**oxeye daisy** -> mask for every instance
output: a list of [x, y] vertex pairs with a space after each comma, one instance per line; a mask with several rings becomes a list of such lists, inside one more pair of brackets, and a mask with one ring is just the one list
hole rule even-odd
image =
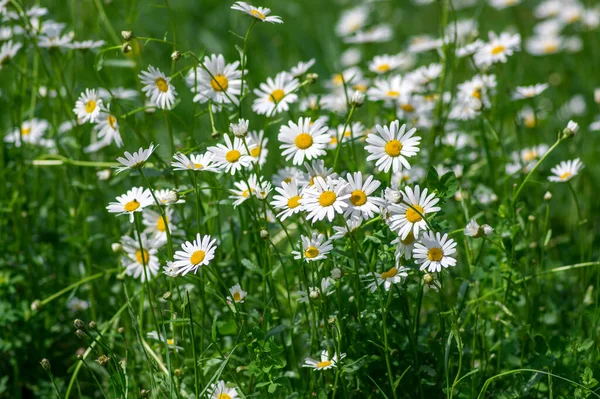
[[289, 72], [291, 76], [297, 78], [307, 73], [308, 70], [314, 65], [315, 61], [314, 57], [313, 59], [310, 60], [306, 62], [300, 62], [295, 66], [291, 68], [290, 72]]
[[110, 103], [104, 108], [102, 108], [97, 119], [97, 123], [93, 129], [97, 134], [98, 142], [92, 144], [84, 149], [84, 152], [94, 152], [109, 145], [114, 142], [119, 147], [123, 147], [123, 141], [120, 134], [117, 118], [110, 114]]
[[575, 160], [563, 161], [558, 165], [551, 169], [552, 175], [548, 177], [548, 180], [552, 182], [566, 182], [570, 180], [577, 175], [584, 166], [580, 159], [576, 158]]
[[360, 30], [366, 25], [369, 15], [369, 8], [363, 5], [343, 11], [335, 29], [338, 36], [343, 37], [353, 34]]
[[391, 169], [394, 173], [398, 173], [403, 167], [410, 169], [410, 165], [405, 158], [413, 156], [419, 151], [418, 145], [420, 144], [421, 137], [413, 137], [417, 128], [412, 128], [406, 132], [406, 125], [399, 126], [399, 122], [397, 119], [388, 126], [375, 125], [377, 133], [368, 135], [366, 140], [368, 144], [365, 148], [371, 155], [368, 156], [367, 161], [376, 160], [376, 166], [379, 171], [387, 172]]
[[229, 190], [233, 195], [228, 198], [234, 199], [234, 208], [242, 203], [252, 196], [254, 196], [260, 199], [265, 199], [271, 190], [271, 185], [269, 182], [265, 182], [262, 177], [258, 178], [255, 174], [251, 174], [246, 182], [245, 180], [234, 183], [235, 189]]
[[309, 286], [307, 291], [298, 291], [299, 299], [298, 297], [298, 302], [303, 303], [307, 303], [312, 300], [316, 300], [331, 295], [336, 291], [333, 289], [335, 283], [333, 279], [329, 277], [326, 277], [321, 279], [320, 287]]
[[268, 16], [271, 12], [270, 8], [262, 7], [256, 7], [242, 1], [238, 1], [232, 5], [230, 9], [241, 11], [246, 13], [251, 16], [257, 20], [262, 22], [277, 23], [283, 23], [281, 17], [277, 16]]
[[357, 230], [361, 226], [362, 222], [362, 218], [358, 217], [354, 217], [356, 218], [351, 218], [346, 221], [344, 226], [333, 226], [333, 229], [335, 232], [330, 238], [331, 241], [341, 239], [349, 236], [349, 234]]
[[153, 104], [162, 109], [166, 109], [170, 110], [174, 104], [177, 93], [174, 87], [170, 82], [171, 78], [166, 76], [162, 71], [150, 65], [147, 71], [142, 71], [138, 76], [144, 86], [142, 89], [146, 96]]
[[302, 172], [298, 168], [290, 166], [286, 166], [286, 167], [279, 169], [276, 174], [272, 178], [273, 184], [276, 186], [281, 185], [282, 181], [283, 182], [289, 183], [295, 180], [299, 182], [302, 176]]
[[293, 165], [301, 165], [305, 159], [310, 160], [326, 154], [324, 149], [330, 140], [327, 126], [323, 125], [322, 121], [318, 120], [311, 124], [311, 118], [304, 118], [300, 117], [297, 124], [292, 121], [288, 122], [288, 126], [281, 126], [278, 136], [278, 140], [282, 143], [279, 148], [283, 150], [282, 154], [288, 160], [293, 159]]
[[166, 206], [173, 204], [180, 203], [184, 203], [186, 200], [179, 198], [179, 194], [176, 190], [168, 189], [159, 189], [154, 192], [155, 196], [157, 200], [161, 205]]
[[368, 66], [369, 70], [377, 74], [383, 74], [394, 70], [401, 66], [403, 62], [403, 58], [398, 55], [391, 55], [385, 54], [383, 55], [375, 56]]
[[381, 273], [375, 273], [375, 277], [371, 274], [367, 274], [363, 276], [363, 280], [367, 282], [368, 284], [366, 288], [372, 292], [376, 292], [378, 285], [383, 285], [385, 291], [389, 291], [392, 285], [400, 283], [407, 277], [409, 269], [402, 266], [394, 266], [388, 270]]
[[402, 203], [391, 205], [389, 208], [392, 214], [390, 221], [390, 228], [398, 233], [401, 239], [406, 239], [411, 231], [415, 237], [419, 236], [419, 231], [429, 229], [424, 217], [429, 213], [440, 211], [440, 207], [434, 206], [439, 202], [434, 193], [428, 195], [428, 189], [426, 188], [422, 191], [418, 184], [413, 188], [407, 186], [403, 193], [404, 198]]
[[[225, 144], [219, 144], [208, 148], [208, 151], [214, 155], [213, 160], [219, 168], [224, 169], [226, 173], [230, 173], [233, 175], [238, 171], [251, 165], [252, 157], [247, 153], [245, 143], [239, 138], [235, 136], [232, 142], [228, 135], [224, 135]], [[248, 144], [248, 148], [251, 152], [254, 146]]]
[[443, 236], [438, 232], [425, 232], [418, 243], [416, 242], [413, 252], [413, 256], [417, 264], [421, 264], [420, 270], [426, 270], [429, 272], [440, 272], [444, 268], [456, 265], [456, 259], [452, 256], [456, 251], [456, 242], [445, 234]]
[[14, 58], [23, 45], [19, 43], [14, 43], [11, 41], [4, 43], [0, 48], [0, 70], [2, 70], [3, 66], [7, 64], [10, 60]]
[[258, 98], [252, 103], [252, 110], [258, 114], [263, 115], [272, 116], [278, 113], [288, 111], [289, 105], [297, 101], [298, 97], [294, 92], [299, 86], [299, 81], [291, 75], [286, 72], [282, 72], [276, 75], [275, 79], [267, 78], [267, 83], [261, 83], [258, 89], [254, 89], [254, 93]]
[[146, 227], [144, 232], [149, 235], [158, 242], [167, 243], [167, 226], [171, 235], [178, 228], [172, 223], [173, 210], [170, 208], [165, 208], [165, 218], [159, 213], [149, 209], [145, 209], [143, 212], [143, 222]]
[[298, 181], [299, 185], [304, 186], [314, 186], [314, 179], [318, 176], [324, 179], [330, 177], [333, 179], [337, 179], [338, 175], [334, 172], [332, 168], [326, 168], [324, 160], [318, 159], [304, 164], [307, 173], [302, 175], [298, 176]]
[[250, 151], [250, 155], [252, 158], [253, 162], [257, 162], [261, 167], [265, 164], [267, 160], [268, 150], [267, 146], [269, 139], [264, 137], [264, 130], [257, 131], [253, 131], [249, 132], [248, 137], [248, 143], [252, 144], [252, 148]]
[[547, 84], [536, 84], [531, 86], [517, 87], [512, 97], [514, 101], [515, 100], [532, 98], [537, 96], [546, 90], [550, 86]]
[[217, 239], [213, 239], [208, 235], [202, 236], [198, 233], [195, 240], [191, 242], [187, 241], [181, 245], [182, 249], [175, 252], [172, 268], [175, 269], [178, 275], [185, 275], [191, 271], [195, 274], [200, 267], [208, 265], [213, 258], [217, 247], [215, 244]]
[[[204, 68], [199, 67], [195, 70], [191, 70], [186, 79], [187, 83], [196, 94], [193, 99], [194, 102], [204, 103], [210, 100], [215, 104], [238, 104], [238, 97], [241, 92], [241, 81], [242, 71], [238, 70], [239, 60], [230, 64], [226, 64], [223, 55], [212, 54], [210, 57], [205, 56], [203, 63]], [[218, 106], [214, 110], [221, 110]]]
[[23, 122], [20, 128], [17, 128], [3, 138], [5, 142], [14, 143], [16, 147], [20, 147], [22, 142], [32, 144], [39, 144], [49, 126], [48, 121], [35, 118]]
[[234, 399], [238, 398], [238, 394], [236, 388], [227, 388], [224, 380], [220, 380], [215, 385], [214, 383], [208, 388], [211, 393], [211, 399]]
[[338, 366], [339, 361], [347, 355], [343, 353], [341, 354], [339, 360], [335, 353], [331, 358], [326, 350], [322, 350], [320, 361], [309, 357], [306, 358], [303, 367], [309, 367], [315, 370], [325, 370], [333, 368]]
[[133, 223], [134, 219], [134, 212], [141, 212], [146, 207], [153, 204], [153, 199], [150, 190], [140, 187], [136, 187], [131, 189], [121, 196], [116, 197], [117, 202], [110, 202], [106, 209], [111, 213], [117, 213], [118, 215], [129, 214], [130, 223]]
[[132, 154], [126, 151], [124, 154], [124, 157], [118, 157], [117, 161], [124, 166], [117, 168], [116, 173], [119, 173], [125, 170], [137, 168], [141, 168], [149, 158], [157, 147], [150, 143], [149, 149], [145, 149], [141, 146], [138, 151], [137, 151]]
[[302, 254], [298, 251], [291, 251], [295, 259], [303, 259], [307, 262], [310, 262], [325, 259], [327, 254], [331, 251], [333, 247], [330, 240], [326, 240], [324, 235], [317, 232], [313, 232], [310, 238], [303, 235], [301, 236], [302, 244]]
[[326, 216], [329, 221], [332, 221], [336, 213], [342, 213], [348, 206], [346, 200], [352, 195], [347, 192], [348, 183], [342, 180], [335, 180], [330, 177], [326, 180], [321, 177], [315, 177], [313, 186], [306, 187], [303, 191], [303, 204], [304, 208], [308, 213], [307, 219], [313, 222], [323, 220]]
[[190, 154], [189, 157], [186, 155], [181, 153], [177, 153], [173, 156], [174, 160], [170, 165], [176, 170], [204, 171], [214, 172], [218, 172], [217, 168], [213, 162], [214, 154], [210, 152], [206, 152], [205, 154]]
[[401, 96], [409, 96], [415, 89], [414, 84], [408, 79], [404, 79], [399, 75], [395, 75], [388, 79], [384, 79], [380, 78], [375, 80], [374, 86], [369, 88], [367, 92], [367, 95], [371, 101], [384, 101], [385, 104], [388, 105], [395, 101], [399, 100]]
[[[121, 238], [121, 244], [125, 254], [122, 259], [122, 263], [125, 268], [126, 274], [135, 278], [140, 278], [142, 282], [146, 282], [146, 278], [150, 279], [158, 273], [159, 267], [159, 261], [157, 255], [159, 244], [142, 233], [138, 239], [137, 235], [133, 237], [125, 236]], [[139, 240], [143, 246], [140, 248]]]
[[281, 181], [281, 187], [275, 187], [275, 189], [280, 195], [274, 195], [271, 205], [275, 208], [282, 211], [276, 215], [282, 221], [295, 214], [303, 210], [302, 201], [302, 196], [300, 192], [296, 180], [289, 182]]
[[486, 224], [480, 225], [473, 219], [471, 219], [464, 229], [464, 235], [475, 238], [485, 237], [491, 235], [494, 229], [490, 226]]
[[489, 42], [486, 44], [474, 54], [474, 60], [477, 66], [482, 67], [487, 67], [499, 62], [503, 63], [507, 63], [507, 57], [512, 55], [516, 51], [520, 51], [521, 41], [521, 36], [518, 34], [512, 34], [507, 32], [503, 32], [499, 35], [490, 31], [489, 34]]
[[494, 8], [498, 10], [502, 10], [506, 8], [512, 7], [520, 3], [522, 1], [520, 0], [488, 0], [489, 4]]
[[247, 292], [243, 291], [240, 285], [241, 284], [237, 284], [228, 289], [231, 295], [226, 298], [230, 302], [243, 303], [247, 295]]
[[391, 242], [392, 245], [396, 244], [395, 256], [397, 262], [402, 258], [409, 261], [412, 257], [412, 253], [416, 240], [414, 235], [411, 230], [407, 236], [403, 239], [399, 236]]
[[82, 123], [89, 122], [95, 123], [100, 113], [103, 102], [95, 89], [86, 89], [79, 97], [79, 98], [76, 102], [75, 107], [73, 111], [79, 120], [80, 118]]
[[384, 199], [371, 195], [377, 190], [381, 184], [379, 181], [374, 179], [373, 176], [368, 176], [363, 180], [363, 176], [361, 172], [356, 172], [353, 174], [347, 173], [348, 191], [350, 192], [350, 196], [348, 199], [348, 206], [345, 211], [345, 217], [360, 217], [366, 219], [374, 218], [374, 214], [378, 213], [380, 208], [384, 203]]

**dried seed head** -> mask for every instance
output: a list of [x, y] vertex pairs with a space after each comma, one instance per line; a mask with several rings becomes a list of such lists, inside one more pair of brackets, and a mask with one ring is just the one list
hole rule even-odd
[[109, 363], [110, 359], [111, 358], [105, 355], [102, 355], [96, 359], [96, 361], [99, 365], [104, 366], [105, 366]]

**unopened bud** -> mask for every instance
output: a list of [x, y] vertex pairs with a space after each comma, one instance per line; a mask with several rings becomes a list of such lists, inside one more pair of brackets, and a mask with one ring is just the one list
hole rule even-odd
[[122, 249], [122, 245], [119, 243], [112, 243], [111, 246], [112, 251], [116, 253], [120, 252]]
[[51, 366], [49, 360], [45, 358], [41, 360], [40, 363], [44, 370], [49, 371], [51, 370]]
[[125, 31], [125, 30], [120, 33], [125, 41], [130, 41], [133, 36], [133, 32], [131, 31]]
[[544, 197], [543, 197], [545, 201], [550, 201], [552, 198], [552, 193], [548, 191], [544, 194]]
[[351, 106], [358, 108], [359, 107], [363, 105], [365, 98], [365, 94], [357, 90], [352, 95], [350, 101]]
[[434, 277], [430, 274], [428, 273], [423, 276], [423, 280], [426, 284], [430, 285], [434, 281]]
[[174, 370], [174, 372], [175, 376], [180, 377], [183, 373], [181, 369], [178, 368]]
[[34, 300], [31, 305], [31, 310], [34, 311], [38, 311], [41, 307], [42, 305], [40, 300]]
[[172, 60], [176, 61], [180, 59], [182, 54], [180, 51], [174, 51], [171, 55]]
[[124, 54], [126, 54], [130, 52], [131, 52], [132, 49], [130, 45], [128, 44], [130, 43], [124, 43], [122, 47], [122, 50]]
[[213, 131], [211, 135], [211, 136], [214, 140], [218, 140], [220, 136], [220, 132], [216, 131]]
[[314, 73], [310, 73], [306, 75], [306, 80], [307, 80], [309, 84], [314, 84], [318, 79], [318, 74]]
[[74, 327], [77, 329], [83, 329], [85, 327], [85, 323], [81, 320], [79, 319], [75, 319], [73, 323]]
[[125, 328], [123, 327], [119, 327], [117, 331], [118, 331], [118, 333], [123, 335], [125, 332]]
[[97, 325], [95, 321], [90, 321], [88, 325], [91, 330], [95, 330], [97, 327]]
[[166, 300], [170, 300], [171, 296], [172, 295], [170, 291], [168, 291], [163, 294], [163, 299]]
[[267, 230], [263, 229], [260, 230], [260, 235], [261, 239], [265, 239], [266, 240], [269, 236], [269, 232]]
[[144, 389], [143, 388], [140, 392], [141, 397], [148, 397], [148, 396], [150, 392], [149, 390]]
[[82, 339], [86, 338], [86, 334], [80, 329], [79, 329], [75, 331], [75, 335], [79, 338]]
[[336, 267], [332, 269], [330, 273], [332, 278], [336, 280], [337, 280], [341, 279], [343, 275], [343, 270], [338, 267]]
[[315, 290], [311, 290], [309, 295], [310, 299], [316, 299], [320, 297], [320, 295], [319, 291]]
[[532, 222], [536, 220], [534, 219], [536, 219], [534, 215], [529, 215], [528, 217], [528, 221]]
[[571, 120], [570, 120], [567, 125], [567, 127], [563, 130], [563, 134], [569, 137], [575, 136], [579, 130], [579, 125], [575, 122]]

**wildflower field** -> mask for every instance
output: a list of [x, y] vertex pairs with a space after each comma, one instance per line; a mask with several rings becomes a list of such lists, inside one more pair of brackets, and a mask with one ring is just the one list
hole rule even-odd
[[0, 398], [214, 398], [600, 398], [600, 250], [600, 162], [600, 4], [594, 0], [261, 0], [260, 4], [219, 0], [0, 0], [0, 211]]

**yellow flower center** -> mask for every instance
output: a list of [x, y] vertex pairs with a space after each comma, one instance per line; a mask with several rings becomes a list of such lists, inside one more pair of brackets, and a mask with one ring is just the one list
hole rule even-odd
[[330, 141], [330, 145], [335, 145], [339, 142], [338, 141], [336, 136], [332, 136], [332, 137]]
[[314, 258], [318, 256], [320, 252], [319, 253], [319, 249], [313, 246], [310, 246], [305, 250], [304, 255], [307, 258]]
[[157, 230], [164, 232], [166, 231], [166, 222], [168, 222], [168, 218], [160, 216], [157, 222]]
[[251, 157], [258, 158], [261, 152], [261, 147], [256, 147], [250, 150]]
[[346, 137], [351, 137], [352, 134], [350, 130], [348, 130], [344, 132], [343, 136]]
[[[267, 17], [262, 13], [255, 9], [252, 9], [251, 11], [251, 15], [256, 18], [263, 20]], [[224, 398], [218, 398], [221, 399], [226, 399]]]
[[477, 99], [481, 99], [481, 89], [477, 88], [478, 89], [473, 90], [472, 95], [471, 93], [472, 97], [473, 97]]
[[406, 238], [402, 240], [403, 239], [399, 240], [405, 245], [409, 245], [412, 244], [415, 240], [414, 234], [410, 231]]
[[505, 51], [505, 47], [502, 45], [498, 45], [491, 49], [491, 54], [496, 55], [501, 53]]
[[30, 134], [31, 132], [31, 128], [22, 128], [21, 130], [21, 134], [24, 136], [26, 136]]
[[225, 157], [228, 162], [233, 163], [237, 162], [241, 156], [241, 153], [237, 150], [231, 150], [226, 153]]
[[145, 248], [143, 251], [143, 254], [141, 250], [137, 250], [136, 253], [136, 258], [139, 264], [147, 264], [149, 260], [149, 254], [147, 250]]
[[231, 396], [226, 393], [220, 393], [217, 397], [217, 399], [231, 399]]
[[368, 86], [365, 84], [356, 84], [352, 87], [356, 90], [362, 92], [366, 92], [368, 90]]
[[411, 223], [416, 223], [422, 220], [421, 213], [422, 215], [424, 210], [421, 206], [417, 205], [413, 205], [413, 208], [409, 207], [406, 211], [406, 216], [407, 220]]
[[355, 206], [360, 206], [366, 203], [367, 201], [367, 197], [364, 191], [360, 190], [354, 190], [351, 194], [350, 199], [351, 203]]
[[269, 97], [269, 101], [278, 103], [284, 96], [285, 95], [284, 91], [280, 89], [276, 89], [271, 93]]
[[289, 208], [292, 209], [293, 209], [299, 206], [300, 204], [300, 200], [303, 198], [300, 196], [294, 196], [289, 198], [287, 203]]
[[401, 94], [397, 91], [391, 90], [386, 93], [386, 95], [389, 97], [397, 97]]
[[427, 255], [429, 260], [438, 262], [442, 259], [443, 255], [443, 251], [439, 248], [431, 248], [430, 250], [429, 248]]
[[167, 339], [167, 344], [170, 345], [174, 345], [175, 343], [176, 342], [172, 339]]
[[288, 177], [283, 180], [284, 181], [287, 183], [290, 183], [293, 179], [292, 177]]
[[110, 127], [114, 130], [116, 130], [117, 129], [116, 124], [117, 121], [116, 118], [111, 115], [108, 115], [107, 120]]
[[311, 135], [307, 133], [300, 133], [295, 139], [295, 145], [300, 149], [306, 149], [312, 146], [313, 142], [313, 139]]
[[328, 360], [326, 361], [322, 361], [318, 363], [317, 362], [316, 368], [324, 368], [330, 366], [332, 363], [333, 362]]
[[524, 122], [526, 127], [531, 128], [535, 127], [537, 123], [535, 116], [531, 115], [529, 115], [525, 117]]
[[554, 44], [548, 44], [544, 46], [544, 52], [547, 54], [553, 53], [557, 52], [558, 48], [558, 45]]
[[96, 108], [96, 101], [94, 100], [89, 100], [85, 105], [85, 109], [87, 113], [92, 113]]
[[568, 171], [566, 172], [565, 172], [558, 177], [562, 180], [564, 180], [570, 177], [572, 174], [572, 173]]
[[525, 162], [529, 162], [534, 160], [537, 159], [537, 153], [538, 152], [529, 150], [530, 151], [526, 151], [523, 155], [523, 159]]
[[214, 76], [210, 83], [213, 90], [218, 91], [223, 91], [227, 90], [228, 86], [228, 78], [223, 75], [214, 75]]
[[198, 265], [200, 263], [204, 260], [206, 254], [205, 253], [203, 250], [198, 250], [193, 253], [190, 258], [190, 262], [194, 265]]
[[254, 192], [254, 189], [252, 188], [248, 189], [247, 189], [242, 192], [242, 197], [247, 198], [250, 194]]
[[383, 273], [381, 273], [381, 278], [385, 280], [386, 279], [394, 277], [398, 272], [398, 269], [394, 267], [392, 267], [387, 271]]
[[140, 204], [137, 200], [138, 199], [134, 199], [134, 200], [129, 202], [124, 205], [124, 210], [128, 212], [132, 212], [139, 208]]
[[157, 79], [156, 80], [156, 85], [159, 90], [164, 93], [168, 91], [169, 87], [167, 81], [163, 78], [159, 78]]
[[377, 66], [377, 70], [380, 72], [386, 72], [390, 70], [391, 69], [389, 64], [379, 64], [381, 65]]
[[233, 297], [234, 301], [239, 302], [241, 299], [241, 294], [239, 292], [235, 292], [234, 294], [233, 292]]
[[415, 111], [415, 108], [410, 104], [402, 104], [400, 108], [406, 112], [411, 113]]
[[334, 84], [339, 85], [343, 84], [343, 78], [342, 74], [337, 74], [333, 76], [332, 80]]
[[402, 143], [399, 141], [394, 139], [387, 142], [384, 148], [385, 152], [391, 157], [395, 157], [399, 156], [403, 147]]
[[195, 163], [194, 162], [193, 167], [196, 169], [200, 169], [204, 168], [204, 165], [203, 164]]
[[330, 206], [335, 202], [337, 197], [335, 193], [332, 191], [324, 191], [319, 197], [319, 204], [324, 207], [326, 207]]

